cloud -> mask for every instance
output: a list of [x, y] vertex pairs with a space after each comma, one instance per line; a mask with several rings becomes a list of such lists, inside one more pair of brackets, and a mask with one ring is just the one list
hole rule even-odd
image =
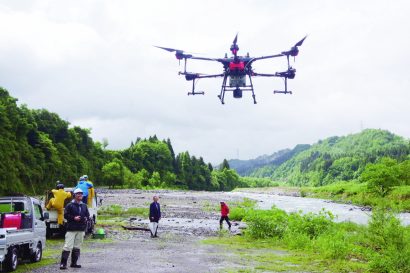
[[[0, 40], [0, 84], [22, 103], [26, 103], [31, 108], [44, 108], [57, 113], [72, 124], [92, 129], [92, 137], [99, 141], [106, 137], [112, 149], [125, 148], [138, 137], [148, 137], [156, 133], [160, 138], [170, 138], [177, 152], [188, 151], [216, 164], [224, 158], [238, 157], [246, 159], [292, 147], [299, 143], [312, 143], [332, 135], [342, 135], [357, 132], [364, 128], [380, 128], [389, 130], [408, 138], [410, 134], [406, 120], [410, 113], [406, 103], [410, 100], [408, 71], [410, 38], [406, 28], [410, 24], [407, 12], [410, 4], [405, 1], [397, 1], [388, 4], [376, 1], [302, 1], [282, 2], [262, 0], [254, 1], [207, 1], [207, 5], [196, 1], [78, 1], [62, 2], [37, 0], [33, 1], [1, 1], [0, 6], [0, 24], [4, 26]], [[295, 93], [291, 96], [273, 95], [273, 90], [284, 88], [281, 79], [253, 79], [258, 104], [253, 104], [249, 92], [240, 101], [227, 94], [225, 105], [221, 105], [217, 97], [221, 87], [221, 79], [199, 80], [197, 89], [205, 91], [205, 96], [186, 96], [191, 89], [191, 82], [187, 82], [177, 74], [182, 68], [172, 54], [154, 47], [156, 45], [182, 49], [210, 57], [223, 57], [228, 51], [235, 34], [239, 33], [239, 53], [254, 56], [274, 54], [288, 49], [308, 33], [308, 36], [294, 65], [297, 70], [297, 77], [289, 83], [289, 89]], [[286, 70], [286, 59], [257, 61], [254, 66], [255, 72], [273, 72]], [[190, 60], [187, 71], [210, 73], [221, 73], [221, 64]]]

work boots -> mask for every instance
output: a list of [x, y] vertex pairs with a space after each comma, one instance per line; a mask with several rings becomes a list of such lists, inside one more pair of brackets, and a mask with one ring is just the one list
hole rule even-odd
[[63, 270], [67, 269], [67, 264], [68, 258], [70, 254], [70, 251], [65, 251], [63, 250], [62, 252], [60, 265], [60, 269]]
[[81, 265], [78, 265], [77, 262], [80, 256], [80, 249], [78, 248], [73, 248], [71, 258], [71, 262], [70, 267], [77, 268], [81, 268]]

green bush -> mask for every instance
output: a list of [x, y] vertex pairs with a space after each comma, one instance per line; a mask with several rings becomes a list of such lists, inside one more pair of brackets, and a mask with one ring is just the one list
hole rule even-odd
[[256, 201], [248, 198], [244, 198], [242, 202], [233, 203], [231, 207], [229, 217], [231, 220], [240, 221], [252, 210], [253, 210], [256, 204]]
[[245, 208], [238, 207], [234, 207], [230, 209], [229, 219], [236, 221], [242, 221], [243, 218], [245, 218], [247, 211]]
[[286, 230], [288, 218], [287, 214], [283, 211], [276, 208], [272, 208], [271, 210], [255, 210], [247, 215], [244, 220], [248, 225], [247, 233], [250, 237], [255, 238], [282, 238]]
[[370, 254], [369, 261], [369, 265], [372, 272], [410, 272], [410, 228], [403, 227], [393, 213], [382, 208], [380, 208], [373, 211], [371, 220], [366, 234], [367, 244], [374, 251]]
[[289, 215], [288, 220], [288, 232], [295, 234], [299, 233], [300, 234], [306, 234], [310, 239], [314, 238], [332, 228], [334, 223], [332, 221], [334, 217], [330, 212], [323, 210], [317, 214], [311, 213], [304, 214], [298, 213], [293, 213]]
[[353, 243], [349, 239], [349, 235], [345, 231], [340, 229], [336, 229], [319, 236], [315, 242], [315, 249], [322, 254], [323, 257], [333, 259], [346, 259], [349, 255], [354, 247]]

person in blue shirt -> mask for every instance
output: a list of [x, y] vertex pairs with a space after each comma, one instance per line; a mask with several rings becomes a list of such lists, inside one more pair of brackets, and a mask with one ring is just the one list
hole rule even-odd
[[82, 202], [86, 204], [87, 204], [89, 189], [92, 188], [93, 188], [93, 184], [89, 182], [86, 181], [84, 177], [80, 177], [80, 180], [77, 185], [76, 188], [77, 190], [77, 188], [82, 190], [83, 194]]

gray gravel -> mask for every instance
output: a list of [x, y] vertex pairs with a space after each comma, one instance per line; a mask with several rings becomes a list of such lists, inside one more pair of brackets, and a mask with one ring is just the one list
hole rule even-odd
[[[150, 272], [220, 272], [226, 269], [234, 270], [245, 267], [239, 256], [228, 253], [220, 246], [200, 244], [200, 241], [204, 238], [218, 235], [219, 225], [219, 214], [217, 210], [220, 199], [229, 203], [235, 200], [240, 201], [242, 197], [227, 196], [223, 193], [171, 191], [111, 190], [99, 190], [97, 195], [103, 199], [102, 206], [109, 206], [115, 204], [121, 205], [125, 208], [140, 207], [148, 207], [154, 194], [159, 195], [163, 217], [160, 222], [158, 231], [160, 237], [152, 239], [147, 231], [131, 231], [116, 227], [106, 227], [107, 238], [114, 240], [109, 243], [103, 243], [89, 238], [83, 248], [80, 260], [83, 268], [79, 269], [70, 268], [64, 272], [106, 273]], [[148, 220], [137, 216], [133, 216], [123, 224], [130, 226], [147, 227]], [[57, 260], [55, 264], [26, 272], [39, 273], [60, 272]], [[239, 232], [239, 223], [234, 223], [232, 234]], [[62, 250], [56, 250], [57, 255]]]

